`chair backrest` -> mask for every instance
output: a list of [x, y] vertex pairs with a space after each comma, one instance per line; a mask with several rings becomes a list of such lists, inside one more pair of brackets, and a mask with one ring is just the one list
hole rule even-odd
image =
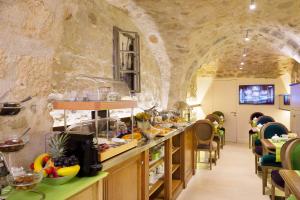
[[275, 121], [272, 117], [268, 116], [264, 116], [266, 115], [259, 117], [256, 124], [258, 125], [259, 124], [263, 125], [269, 122], [275, 122]]
[[250, 119], [251, 121], [255, 118], [260, 118], [258, 117], [264, 116], [264, 114], [260, 112], [255, 112], [250, 115]]
[[210, 144], [212, 141], [214, 136], [213, 129], [214, 131], [213, 125], [210, 121], [205, 119], [206, 120], [198, 120], [193, 126], [193, 130], [195, 139], [197, 144]]
[[225, 118], [224, 113], [220, 111], [214, 111], [212, 114], [218, 115], [219, 117], [223, 116], [224, 120]]
[[286, 161], [287, 169], [292, 170], [300, 170], [300, 138], [296, 138], [287, 148], [286, 153]]
[[278, 122], [269, 122], [265, 124], [264, 125], [260, 131], [260, 135], [262, 139], [269, 139], [273, 137], [276, 133], [279, 137], [280, 136], [284, 134], [288, 134], [288, 129], [282, 124]]
[[289, 139], [289, 140], [285, 142], [281, 148], [280, 155], [281, 162], [284, 169], [288, 169], [288, 165], [286, 157], [286, 154], [288, 146], [298, 138], [292, 138], [294, 139]]
[[219, 124], [221, 120], [219, 116], [215, 114], [210, 114], [206, 116], [206, 120], [207, 118], [210, 122], [214, 123], [213, 122], [217, 121]]

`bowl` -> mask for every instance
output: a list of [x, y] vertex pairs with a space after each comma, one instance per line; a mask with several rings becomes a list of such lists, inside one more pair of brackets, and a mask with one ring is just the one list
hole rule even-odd
[[13, 176], [14, 175], [10, 174], [7, 176], [7, 180], [9, 185], [16, 190], [30, 190], [34, 188], [38, 183], [40, 183], [43, 177], [42, 173], [30, 172], [25, 172], [25, 174]]
[[0, 141], [0, 151], [3, 152], [13, 152], [21, 150], [25, 145], [25, 143], [22, 139], [16, 138], [9, 138], [11, 139], [7, 139]]
[[71, 175], [73, 176], [68, 176], [53, 178], [43, 178], [43, 183], [50, 185], [60, 185], [64, 184], [68, 182], [76, 176], [77, 175]]

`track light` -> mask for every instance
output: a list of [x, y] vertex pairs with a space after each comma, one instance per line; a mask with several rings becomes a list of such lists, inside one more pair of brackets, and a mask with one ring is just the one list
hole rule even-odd
[[250, 11], [251, 10], [255, 10], [256, 9], [256, 5], [254, 0], [251, 0], [251, 2], [249, 6]]

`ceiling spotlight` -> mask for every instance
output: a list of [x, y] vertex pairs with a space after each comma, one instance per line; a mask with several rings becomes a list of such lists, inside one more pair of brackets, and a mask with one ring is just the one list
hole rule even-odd
[[242, 62], [239, 64], [243, 66], [243, 65], [246, 63]]
[[249, 34], [249, 30], [246, 31], [245, 41], [250, 41]]
[[256, 5], [254, 0], [251, 0], [251, 2], [249, 6], [250, 11], [251, 10], [255, 10], [256, 9]]
[[244, 68], [242, 67], [238, 68], [241, 70]]

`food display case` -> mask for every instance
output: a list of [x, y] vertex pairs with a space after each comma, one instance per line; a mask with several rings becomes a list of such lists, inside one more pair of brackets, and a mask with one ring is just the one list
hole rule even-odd
[[[63, 95], [53, 96], [52, 100], [53, 109], [58, 110], [63, 110], [64, 128], [66, 132], [86, 132], [94, 134], [94, 144], [98, 146], [100, 162], [106, 160], [133, 147], [137, 146], [137, 141], [133, 138], [133, 134], [134, 115], [133, 117], [134, 108], [138, 106], [136, 100], [131, 100], [131, 95], [128, 86], [125, 82], [112, 80], [107, 78], [95, 77], [81, 75], [70, 79], [68, 86], [66, 87]], [[110, 117], [110, 110], [129, 109], [131, 122], [128, 127], [117, 118]], [[90, 111], [92, 114], [90, 119], [82, 121], [73, 121], [68, 123], [69, 117], [73, 112]], [[126, 140], [117, 136], [121, 135], [128, 134]]]
[[109, 110], [118, 109], [131, 109], [131, 130], [133, 130], [133, 125], [134, 121], [133, 112], [134, 108], [137, 106], [137, 102], [132, 100], [121, 100], [119, 101], [53, 101], [53, 109], [60, 109], [64, 110], [64, 121], [65, 130], [70, 132], [75, 131], [79, 131], [94, 132], [95, 144], [97, 144], [99, 148], [99, 160], [102, 161], [106, 160], [114, 156], [137, 146], [137, 140], [133, 139], [133, 131], [131, 131], [131, 137], [128, 139], [120, 139], [116, 137], [118, 133], [118, 119], [110, 118], [101, 118], [96, 114], [94, 120], [87, 121], [67, 127], [66, 113], [69, 110], [87, 110], [94, 111], [105, 110], [109, 116]]

